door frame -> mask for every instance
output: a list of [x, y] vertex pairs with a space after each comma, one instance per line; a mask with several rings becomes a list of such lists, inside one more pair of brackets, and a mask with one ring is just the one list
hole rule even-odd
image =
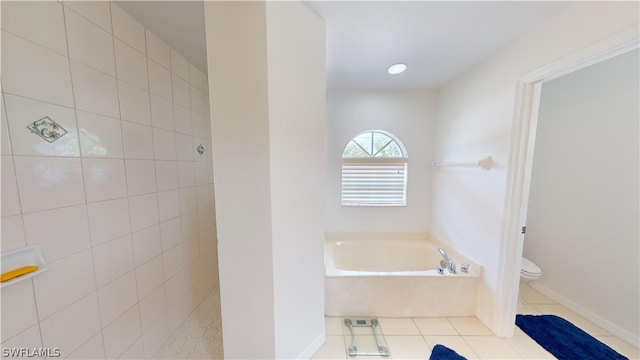
[[615, 34], [525, 75], [517, 80], [509, 161], [507, 171], [507, 184], [498, 270], [499, 276], [497, 294], [493, 309], [494, 328], [500, 337], [511, 337], [514, 331], [519, 292], [520, 272], [524, 241], [522, 227], [526, 225], [526, 220], [533, 161], [540, 97], [543, 83], [617, 56], [640, 47], [640, 26], [634, 26], [628, 29]]

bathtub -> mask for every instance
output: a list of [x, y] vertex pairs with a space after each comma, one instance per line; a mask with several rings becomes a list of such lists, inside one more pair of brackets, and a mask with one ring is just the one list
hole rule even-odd
[[[465, 316], [475, 316], [480, 266], [453, 250], [441, 245], [425, 234], [327, 234], [325, 257], [326, 274], [325, 279], [325, 311], [328, 316], [343, 316], [348, 315], [390, 317]], [[442, 258], [437, 250], [442, 246], [456, 263], [457, 273], [452, 275], [447, 270], [442, 275], [436, 270]], [[463, 262], [469, 264], [469, 271], [465, 273], [460, 271], [460, 266]]]

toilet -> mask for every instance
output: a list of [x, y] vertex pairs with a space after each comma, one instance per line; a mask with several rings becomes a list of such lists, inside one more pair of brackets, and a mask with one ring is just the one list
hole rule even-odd
[[520, 274], [521, 282], [529, 282], [534, 281], [540, 278], [542, 274], [542, 270], [534, 263], [530, 260], [522, 256], [522, 261], [521, 270]]

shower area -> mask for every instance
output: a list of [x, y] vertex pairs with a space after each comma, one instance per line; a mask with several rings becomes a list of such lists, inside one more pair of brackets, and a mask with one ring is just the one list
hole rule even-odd
[[105, 1], [79, 2], [43, 1], [39, 2], [3, 1], [1, 5], [2, 50], [1, 149], [2, 197], [1, 228], [2, 273], [12, 270], [8, 266], [38, 265], [37, 271], [2, 283], [2, 347], [24, 357], [59, 356], [63, 358], [100, 359], [185, 358], [189, 357], [222, 358], [222, 342], [208, 81], [206, 65], [197, 64], [158, 33], [146, 27], [127, 11], [128, 4]]

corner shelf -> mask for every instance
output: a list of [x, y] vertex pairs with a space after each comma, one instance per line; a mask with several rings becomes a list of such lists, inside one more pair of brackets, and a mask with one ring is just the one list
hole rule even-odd
[[1, 283], [0, 287], [2, 288], [31, 278], [48, 270], [48, 266], [43, 256], [39, 245], [33, 245], [9, 251], [1, 255], [1, 273], [3, 273], [26, 266], [35, 265], [40, 268], [36, 271], [32, 272]]

